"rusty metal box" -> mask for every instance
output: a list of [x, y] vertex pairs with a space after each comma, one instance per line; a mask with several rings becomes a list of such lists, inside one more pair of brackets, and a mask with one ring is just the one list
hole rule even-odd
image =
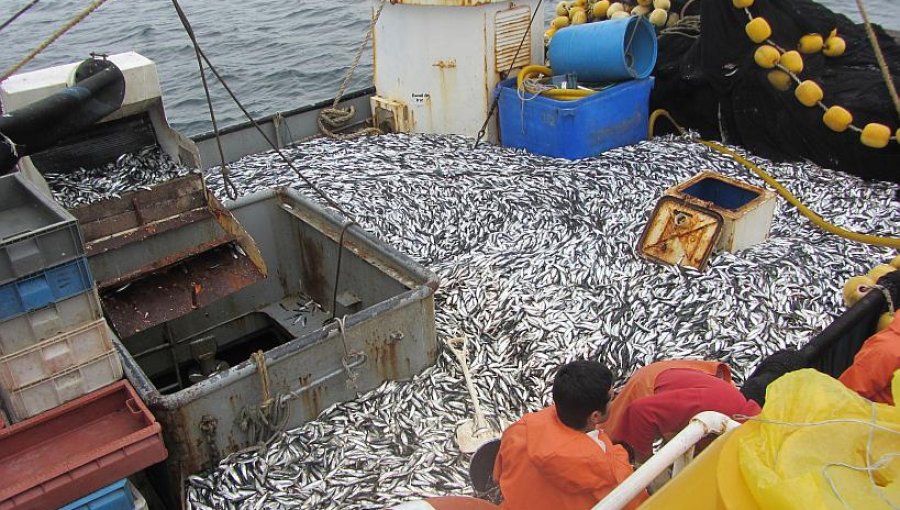
[[714, 249], [733, 252], [764, 242], [767, 238], [773, 221], [776, 204], [776, 196], [774, 192], [742, 182], [714, 172], [703, 172], [667, 190], [665, 195], [674, 197], [685, 202], [716, 212], [723, 218], [722, 230]]
[[[437, 355], [434, 316], [434, 294], [439, 279], [430, 271], [294, 190], [282, 189], [261, 191], [228, 204], [233, 215], [255, 240], [269, 270], [269, 277], [177, 318], [132, 334], [120, 334], [118, 344], [126, 376], [161, 422], [171, 456], [159, 478], [172, 481], [172, 494], [177, 494], [179, 474], [196, 473], [225, 455], [257, 443], [239, 418], [269, 398], [285, 404], [284, 428], [293, 428], [315, 417], [330, 404], [351, 399], [387, 380], [409, 378], [434, 363]], [[257, 368], [262, 350], [266, 376]], [[271, 393], [266, 396], [262, 378], [267, 378]]]

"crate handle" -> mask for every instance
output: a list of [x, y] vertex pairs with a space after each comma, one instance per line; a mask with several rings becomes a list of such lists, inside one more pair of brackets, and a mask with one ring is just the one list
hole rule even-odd
[[132, 412], [132, 414], [142, 414], [142, 411], [133, 398], [128, 398], [125, 403], [128, 410]]

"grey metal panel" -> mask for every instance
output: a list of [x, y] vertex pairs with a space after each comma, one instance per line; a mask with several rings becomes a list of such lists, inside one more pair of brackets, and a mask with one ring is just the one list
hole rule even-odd
[[[278, 114], [259, 119], [257, 122], [270, 140], [277, 145], [280, 138], [282, 146], [320, 135], [317, 122], [318, 111], [332, 106], [332, 99], [280, 114], [284, 122], [277, 132], [281, 135], [276, 137], [276, 121]], [[248, 155], [267, 151], [272, 148], [249, 121], [220, 130], [221, 141], [226, 163], [230, 163]], [[375, 93], [373, 88], [347, 94], [338, 107], [354, 106], [355, 115], [349, 124], [357, 125], [371, 118], [369, 98]], [[220, 158], [214, 133], [208, 132], [192, 136], [200, 151], [201, 168], [206, 169], [220, 165]]]
[[[272, 394], [289, 395], [289, 428], [311, 419], [328, 406], [374, 388], [385, 380], [408, 378], [434, 363], [437, 353], [434, 319], [434, 293], [439, 281], [433, 273], [353, 225], [346, 230], [340, 287], [357, 292], [363, 303], [361, 310], [346, 317], [345, 334], [349, 351], [363, 354], [345, 359], [344, 343], [337, 322], [303, 330], [270, 312], [270, 316], [296, 337], [265, 352]], [[343, 223], [340, 218], [291, 189], [261, 191], [232, 203], [231, 210], [255, 240], [269, 266], [269, 278], [184, 317], [171, 327], [179, 335], [188, 335], [211, 324], [255, 310], [263, 311], [279, 298], [306, 291], [310, 274], [319, 275], [322, 296], [332, 296], [338, 240]], [[214, 439], [216, 453], [223, 456], [250, 445], [247, 436], [237, 423], [242, 409], [258, 406], [263, 398], [260, 375], [250, 359], [185, 389], [166, 395], [161, 394], [125, 347], [119, 344], [126, 375], [162, 423], [170, 456], [167, 465], [169, 481], [175, 487], [182, 476], [200, 471], [211, 459], [210, 443], [200, 430], [201, 420], [212, 418], [216, 424]], [[358, 377], [355, 389], [347, 385], [346, 360]], [[322, 247], [320, 256], [310, 257], [303, 254], [312, 245]], [[130, 345], [131, 337], [122, 341], [131, 348], [147, 348], [152, 339], [145, 338], [140, 346]]]

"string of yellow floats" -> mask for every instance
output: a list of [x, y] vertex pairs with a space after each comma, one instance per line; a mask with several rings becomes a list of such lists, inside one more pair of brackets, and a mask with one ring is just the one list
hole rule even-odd
[[822, 119], [824, 124], [833, 131], [840, 133], [849, 129], [860, 134], [860, 142], [869, 147], [878, 149], [886, 147], [892, 139], [896, 141], [900, 142], [900, 127], [896, 131], [893, 138], [891, 128], [883, 124], [872, 122], [861, 128], [854, 124], [852, 114], [843, 107], [836, 105], [829, 106], [823, 103], [824, 93], [820, 86], [812, 80], [803, 80], [798, 76], [802, 71], [804, 66], [802, 54], [813, 54], [821, 51], [826, 57], [839, 57], [846, 51], [846, 41], [838, 35], [835, 28], [826, 39], [820, 34], [808, 34], [801, 37], [796, 50], [786, 51], [771, 40], [772, 31], [767, 21], [762, 17], [755, 17], [749, 9], [754, 4], [754, 0], [732, 0], [733, 7], [744, 10], [750, 20], [745, 26], [745, 31], [750, 40], [759, 45], [754, 53], [754, 59], [757, 65], [765, 69], [772, 69], [767, 76], [769, 82], [777, 89], [783, 91], [789, 90], [792, 81], [797, 84], [794, 94], [797, 100], [806, 107], [820, 107], [824, 112]]

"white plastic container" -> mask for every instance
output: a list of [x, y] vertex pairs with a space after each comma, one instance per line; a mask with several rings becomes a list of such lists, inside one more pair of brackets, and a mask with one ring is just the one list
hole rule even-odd
[[773, 221], [776, 204], [776, 195], [773, 191], [755, 186], [712, 172], [702, 172], [693, 177], [667, 190], [665, 194], [719, 213], [723, 219], [721, 234], [715, 247], [719, 251], [735, 252], [763, 242], [767, 239]]
[[116, 351], [112, 350], [88, 362], [61, 373], [56, 374], [49, 378], [17, 390], [9, 391], [0, 388], [0, 394], [4, 401], [12, 422], [17, 422], [33, 416], [108, 385], [122, 377], [122, 367]]
[[[543, 11], [532, 17], [538, 5], [538, 0], [393, 0], [385, 4], [374, 31], [374, 83], [378, 97], [406, 105], [410, 114], [412, 132], [424, 133], [456, 134], [475, 136], [486, 119], [492, 100], [495, 87], [509, 69], [514, 57], [517, 69], [530, 64], [543, 64]], [[495, 122], [490, 122], [487, 139], [496, 141]], [[527, 32], [524, 42], [517, 57], [515, 53]]]
[[28, 348], [50, 338], [70, 330], [79, 325], [97, 320], [103, 316], [96, 290], [92, 288], [85, 292], [49, 305], [47, 307], [19, 315], [5, 321], [0, 322], [0, 356], [6, 356]]
[[105, 320], [101, 319], [80, 326], [70, 331], [53, 337], [28, 348], [0, 358], [0, 384], [7, 391], [13, 391], [48, 378], [94, 359], [99, 356], [114, 351], [110, 332]]

